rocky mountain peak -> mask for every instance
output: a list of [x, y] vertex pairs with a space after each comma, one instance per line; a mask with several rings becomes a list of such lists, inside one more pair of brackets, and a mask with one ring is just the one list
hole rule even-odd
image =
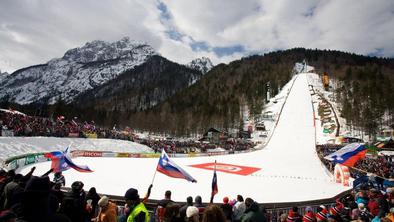
[[143, 54], [152, 55], [156, 54], [155, 50], [150, 46], [146, 44], [131, 40], [129, 37], [125, 37], [120, 40], [113, 42], [107, 42], [99, 40], [95, 40], [90, 42], [87, 42], [84, 46], [68, 50], [65, 54], [62, 59], [72, 62], [85, 63], [103, 61], [118, 59], [130, 58], [133, 59], [133, 57], [139, 54]]
[[192, 60], [189, 64], [188, 62], [187, 66], [193, 69], [199, 70], [200, 71], [204, 74], [208, 72], [211, 68], [212, 70], [213, 65], [210, 59], [206, 57], [203, 57]]

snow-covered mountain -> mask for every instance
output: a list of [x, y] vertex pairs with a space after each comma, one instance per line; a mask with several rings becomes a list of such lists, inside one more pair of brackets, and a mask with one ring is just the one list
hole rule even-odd
[[0, 83], [0, 100], [7, 100], [22, 104], [26, 104], [34, 102], [41, 101], [52, 104], [61, 99], [67, 102], [71, 102], [74, 98], [83, 92], [101, 85], [115, 78], [125, 71], [143, 63], [153, 55], [157, 54], [152, 47], [146, 44], [136, 42], [126, 37], [118, 41], [110, 43], [98, 40], [86, 43], [84, 46], [68, 50], [63, 57], [50, 60], [48, 63], [29, 67], [18, 70], [4, 78]]
[[198, 58], [193, 60], [189, 63], [186, 65], [190, 68], [198, 70], [204, 74], [206, 73], [213, 68], [213, 65], [210, 59], [206, 57], [201, 57], [203, 58]]
[[2, 73], [1, 69], [0, 72], [0, 84], [2, 80], [3, 79], [7, 76], [10, 75], [6, 72]]

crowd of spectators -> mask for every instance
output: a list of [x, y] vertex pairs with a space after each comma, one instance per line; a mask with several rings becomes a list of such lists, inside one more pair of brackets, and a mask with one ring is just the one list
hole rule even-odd
[[81, 122], [76, 118], [69, 120], [62, 116], [58, 116], [57, 118], [47, 118], [24, 115], [17, 113], [0, 111], [0, 134], [7, 132], [12, 132], [13, 136], [43, 136], [66, 137], [80, 137], [85, 138], [93, 135], [96, 138], [120, 139], [125, 140], [135, 141], [148, 146], [152, 148], [155, 152], [159, 152], [164, 147], [168, 153], [181, 153], [202, 152], [206, 152], [211, 149], [222, 148], [228, 151], [239, 151], [251, 149], [255, 144], [249, 141], [242, 139], [227, 139], [214, 142], [210, 142], [190, 140], [177, 140], [172, 138], [160, 139], [139, 138], [134, 134], [132, 129], [128, 127], [123, 129], [119, 129], [115, 126], [111, 129], [97, 126], [94, 121], [88, 122]]
[[48, 118], [18, 114], [15, 114], [11, 112], [0, 112], [0, 126], [2, 131], [11, 131], [14, 136], [44, 136], [67, 137], [85, 137], [89, 134], [94, 134], [98, 137], [105, 138], [116, 138], [121, 137], [120, 132], [116, 130], [111, 130], [97, 127], [94, 121], [88, 122], [80, 122], [76, 117], [71, 120], [67, 120], [64, 116], [59, 116], [55, 118]]
[[[37, 221], [60, 222], [64, 221], [79, 222], [95, 221], [100, 222], [146, 222], [150, 221], [161, 222], [261, 222], [269, 221], [280, 222], [304, 221], [308, 222], [315, 221], [366, 221], [394, 221], [394, 188], [387, 188], [384, 192], [364, 185], [348, 194], [341, 197], [331, 204], [313, 207], [309, 206], [294, 206], [288, 209], [276, 212], [272, 209], [266, 210], [262, 204], [258, 204], [252, 197], [244, 198], [240, 193], [234, 198], [225, 197], [216, 204], [203, 203], [201, 196], [187, 197], [186, 203], [174, 202], [171, 198], [171, 190], [166, 191], [163, 199], [153, 204], [149, 200], [152, 184], [144, 198], [140, 198], [138, 190], [131, 188], [126, 191], [123, 197], [123, 202], [115, 201], [104, 195], [99, 195], [94, 187], [90, 188], [88, 192], [84, 192], [84, 184], [80, 181], [73, 182], [70, 189], [66, 191], [62, 188], [65, 180], [58, 180], [50, 181], [48, 175], [53, 172], [51, 170], [40, 176], [33, 175], [36, 168], [32, 168], [27, 175], [16, 174], [13, 170], [8, 171], [0, 170], [0, 221], [37, 222]], [[187, 192], [183, 190], [174, 192]], [[58, 177], [62, 175], [58, 173]]]
[[382, 156], [377, 156], [371, 157], [367, 156], [367, 158], [358, 161], [354, 167], [358, 169], [361, 169], [366, 172], [372, 173], [377, 176], [384, 178], [390, 179], [394, 179], [394, 165], [393, 158], [394, 157], [390, 156], [380, 155]]
[[[355, 178], [366, 174], [373, 175], [379, 178], [386, 179], [394, 179], [394, 160], [392, 156], [384, 155], [379, 155], [375, 152], [371, 153], [367, 153], [364, 159], [358, 160], [353, 168], [352, 166], [352, 176]], [[317, 146], [317, 152], [320, 159], [331, 172], [333, 172], [335, 164], [331, 161], [324, 159], [324, 157], [338, 150], [345, 145], [335, 145], [329, 144], [327, 145], [321, 145]]]
[[206, 152], [210, 150], [214, 150], [218, 148], [221, 148], [226, 151], [237, 151], [248, 150], [254, 147], [255, 145], [254, 143], [241, 139], [231, 139], [220, 141], [215, 143], [203, 142], [205, 141], [184, 140], [180, 141], [172, 139], [163, 139], [159, 140], [145, 139], [141, 139], [139, 142], [152, 148], [155, 152], [159, 152], [163, 147], [167, 153], [185, 153], [202, 152]]

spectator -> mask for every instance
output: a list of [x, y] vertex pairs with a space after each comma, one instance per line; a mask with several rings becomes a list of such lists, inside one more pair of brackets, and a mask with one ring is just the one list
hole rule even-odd
[[180, 208], [180, 216], [183, 220], [186, 216], [186, 213], [187, 209], [189, 206], [193, 206], [193, 198], [190, 196], [188, 196], [186, 200], [187, 200], [185, 205]]
[[235, 222], [240, 221], [242, 216], [244, 213], [246, 209], [246, 208], [243, 197], [242, 195], [237, 195], [237, 201], [234, 206], [233, 209], [233, 217]]
[[117, 222], [117, 207], [114, 203], [110, 202], [107, 196], [103, 196], [98, 202], [98, 206], [100, 207], [99, 213], [96, 221], [99, 222]]
[[266, 220], [265, 216], [262, 214], [257, 203], [252, 199], [250, 198], [246, 198], [245, 203], [246, 209], [242, 218], [241, 217], [242, 222], [265, 222]]
[[222, 210], [224, 214], [226, 219], [228, 222], [232, 220], [232, 207], [229, 203], [229, 199], [228, 197], [224, 197], [223, 200], [223, 204], [220, 205], [220, 207]]
[[197, 207], [193, 206], [189, 206], [186, 211], [186, 216], [185, 221], [188, 222], [199, 222], [199, 211]]
[[174, 202], [171, 199], [171, 191], [167, 190], [165, 193], [165, 198], [159, 201], [155, 211], [155, 217], [157, 222], [162, 222], [164, 218], [165, 211], [167, 204]]
[[325, 207], [323, 206], [322, 206], [318, 208], [318, 212], [316, 214], [316, 218], [318, 222], [320, 221], [324, 222], [327, 221], [328, 217], [328, 213]]
[[216, 205], [213, 204], [209, 206], [204, 210], [202, 221], [203, 222], [226, 222], [226, 219], [224, 214], [220, 207], [219, 207]]
[[63, 176], [61, 171], [57, 172], [54, 174], [54, 178], [53, 181], [56, 185], [57, 183], [60, 184], [61, 186], [65, 186], [65, 177]]
[[21, 198], [20, 206], [20, 210], [17, 221], [30, 222], [45, 221], [43, 222], [49, 221], [53, 221], [54, 214], [48, 210], [49, 208], [49, 204], [50, 182], [48, 176], [42, 177], [37, 177], [33, 176], [28, 182], [25, 188]]
[[205, 208], [203, 204], [202, 205], [202, 200], [201, 195], [200, 197], [199, 195], [195, 197], [195, 202], [194, 206], [198, 208], [199, 210], [199, 214], [202, 214], [203, 213]]
[[88, 218], [90, 219], [95, 218], [98, 214], [98, 210], [97, 206], [99, 199], [100, 201], [100, 196], [97, 194], [96, 189], [95, 187], [91, 187], [88, 192], [86, 196], [86, 201], [87, 203], [90, 202], [89, 206], [87, 208]]
[[302, 221], [302, 217], [298, 212], [298, 207], [294, 206], [289, 212], [288, 214], [287, 221], [290, 222], [300, 222]]
[[148, 212], [144, 204], [145, 203], [140, 202], [140, 199], [138, 194], [138, 190], [134, 189], [135, 188], [131, 188], [126, 191], [126, 192], [124, 196], [126, 202], [130, 209], [127, 218], [127, 222], [148, 222], [150, 221], [150, 217]]
[[171, 202], [166, 205], [164, 216], [164, 221], [167, 222], [180, 222], [184, 221], [184, 218], [181, 218], [180, 215], [180, 207], [179, 205], [172, 202]]
[[19, 184], [22, 179], [23, 176], [20, 174], [15, 175], [15, 176], [12, 181], [7, 184], [6, 185], [2, 194], [2, 199], [4, 200], [3, 209], [10, 209], [14, 201], [12, 200], [15, 198], [14, 193], [16, 190], [21, 189], [20, 185]]
[[307, 211], [305, 215], [303, 216], [302, 221], [305, 222], [315, 222], [316, 220], [316, 218], [313, 212], [311, 211]]
[[71, 191], [70, 191], [64, 195], [63, 202], [62, 202], [60, 211], [66, 215], [74, 222], [85, 222], [86, 216], [85, 205], [86, 207], [85, 197], [85, 193], [83, 189], [84, 184], [80, 181], [76, 181], [72, 183], [71, 187]]

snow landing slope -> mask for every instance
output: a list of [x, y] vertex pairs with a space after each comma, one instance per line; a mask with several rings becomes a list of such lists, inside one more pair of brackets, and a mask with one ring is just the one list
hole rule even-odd
[[[216, 202], [220, 202], [225, 195], [234, 198], [237, 194], [241, 194], [245, 197], [251, 197], [260, 203], [270, 203], [300, 201], [312, 200], [332, 197], [350, 188], [333, 182], [332, 176], [318, 158], [315, 147], [315, 132], [311, 99], [308, 87], [307, 74], [300, 74], [293, 77], [294, 84], [290, 91], [284, 106], [276, 128], [271, 139], [265, 148], [254, 152], [222, 156], [186, 158], [174, 158], [175, 162], [183, 168], [196, 179], [198, 183], [190, 183], [185, 180], [175, 179], [157, 172], [153, 185], [151, 199], [162, 199], [166, 190], [172, 190], [172, 198], [176, 201], [185, 201], [187, 196], [201, 195], [204, 202], [209, 202], [213, 172], [210, 170], [193, 167], [190, 165], [213, 163], [216, 159], [219, 164], [230, 164], [239, 166], [243, 168], [250, 167], [260, 168], [257, 172], [246, 175], [218, 171], [217, 176], [219, 192], [215, 197]], [[64, 172], [68, 187], [74, 180], [82, 180], [87, 188], [94, 186], [98, 192], [123, 196], [126, 190], [131, 187], [137, 188], [142, 196], [146, 191], [151, 182], [158, 162], [158, 158], [76, 158], [75, 163], [88, 165], [95, 172], [83, 174], [72, 170]], [[50, 168], [50, 162], [36, 164], [38, 174], [45, 172]], [[21, 169], [23, 173], [27, 173], [31, 166]], [[239, 167], [229, 167], [234, 170]]]

